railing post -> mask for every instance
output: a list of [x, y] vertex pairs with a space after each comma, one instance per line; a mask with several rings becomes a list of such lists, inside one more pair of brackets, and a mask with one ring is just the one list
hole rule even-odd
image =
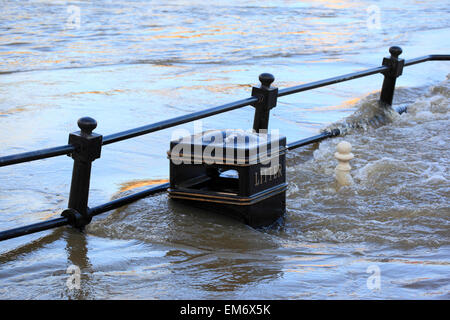
[[69, 134], [69, 144], [75, 146], [75, 151], [70, 155], [74, 160], [71, 185], [69, 198], [68, 207], [61, 215], [67, 217], [71, 226], [81, 229], [90, 222], [92, 218], [89, 213], [88, 202], [90, 179], [91, 169], [92, 163], [95, 159], [100, 158], [102, 143], [102, 135], [91, 132], [97, 127], [97, 123], [95, 119], [88, 117], [83, 117], [78, 120], [78, 126], [82, 130]]
[[401, 48], [397, 46], [389, 47], [389, 51], [391, 55], [388, 59], [386, 56], [383, 60], [382, 65], [389, 67], [388, 71], [383, 72], [384, 79], [380, 96], [380, 101], [383, 106], [392, 105], [394, 94], [396, 80], [402, 73], [404, 65], [404, 59], [398, 58], [402, 52]]
[[255, 113], [253, 125], [253, 130], [260, 133], [260, 130], [267, 130], [268, 128], [270, 110], [276, 106], [277, 102], [278, 92], [278, 88], [274, 87], [271, 87], [271, 84], [274, 80], [274, 75], [267, 73], [263, 73], [258, 77], [261, 83], [260, 87], [252, 87], [252, 97], [258, 97], [258, 102], [252, 105], [256, 108]]

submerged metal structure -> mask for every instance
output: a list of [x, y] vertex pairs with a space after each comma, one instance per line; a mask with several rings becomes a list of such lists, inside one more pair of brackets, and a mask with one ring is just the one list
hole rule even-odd
[[168, 191], [171, 199], [182, 200], [190, 204], [194, 205], [231, 216], [253, 227], [265, 227], [271, 225], [284, 215], [286, 203], [286, 137], [260, 132], [243, 132], [239, 130], [222, 131], [217, 129], [171, 142], [171, 147], [169, 152], [170, 166], [170, 187]]
[[[231, 164], [227, 167], [217, 164], [200, 163], [197, 168], [171, 168], [171, 182], [152, 187], [140, 192], [94, 207], [88, 207], [89, 190], [92, 162], [100, 157], [103, 146], [120, 141], [176, 126], [182, 124], [248, 106], [255, 107], [253, 127], [255, 134], [259, 134], [268, 129], [270, 110], [276, 106], [277, 98], [313, 89], [380, 73], [384, 75], [380, 98], [380, 107], [391, 107], [394, 95], [396, 79], [403, 73], [403, 68], [424, 62], [450, 60], [450, 55], [429, 55], [408, 60], [398, 58], [402, 51], [400, 47], [390, 47], [390, 56], [383, 59], [381, 66], [279, 90], [271, 85], [275, 79], [271, 74], [263, 73], [259, 78], [261, 85], [253, 88], [251, 97], [201, 111], [105, 136], [93, 132], [97, 125], [96, 119], [85, 117], [78, 120], [79, 131], [69, 134], [68, 145], [0, 157], [0, 167], [63, 155], [70, 155], [74, 161], [72, 178], [67, 209], [62, 212], [61, 217], [38, 223], [0, 232], [0, 241], [9, 239], [66, 225], [81, 229], [90, 222], [93, 217], [151, 195], [169, 189], [170, 197], [180, 199], [183, 192], [187, 193], [190, 201], [204, 204], [213, 202], [205, 200], [215, 192], [222, 192], [231, 187], [235, 195], [229, 195], [221, 202], [214, 202], [216, 208], [230, 208], [239, 212], [235, 215], [246, 223], [258, 227], [272, 223], [274, 218], [283, 216], [285, 203], [283, 203], [286, 181], [283, 167], [284, 152], [340, 134], [339, 130], [327, 131], [312, 137], [286, 144], [285, 138], [277, 140], [282, 147], [277, 149], [282, 165], [280, 170], [268, 169], [268, 176], [272, 176], [271, 184], [259, 187], [251, 182], [251, 175], [256, 173], [264, 167], [261, 162], [251, 163], [244, 159], [245, 168], [235, 167], [236, 163]], [[237, 171], [237, 176], [226, 177], [226, 171]], [[239, 201], [246, 203], [247, 207], [243, 210], [239, 209]], [[195, 172], [194, 176], [187, 174], [191, 169]], [[401, 113], [406, 111], [403, 108], [396, 110]], [[243, 147], [249, 152], [251, 147]], [[235, 158], [237, 162], [243, 159]], [[256, 144], [260, 147], [265, 144]], [[268, 207], [272, 209], [264, 211]]]

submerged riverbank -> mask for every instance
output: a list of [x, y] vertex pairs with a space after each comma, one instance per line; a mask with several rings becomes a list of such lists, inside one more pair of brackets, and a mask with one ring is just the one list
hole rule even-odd
[[[271, 114], [270, 127], [287, 136], [288, 142], [316, 134], [325, 127], [346, 127], [346, 135], [287, 153], [287, 176], [289, 184], [285, 222], [281, 227], [261, 232], [221, 216], [171, 202], [163, 193], [95, 218], [83, 234], [66, 227], [3, 242], [0, 249], [0, 299], [414, 299], [448, 299], [450, 290], [449, 171], [449, 62], [431, 62], [406, 68], [398, 81], [393, 105], [409, 107], [406, 114], [387, 117], [383, 126], [368, 121], [376, 108], [383, 76], [377, 75], [281, 98]], [[446, 1], [420, 3], [398, 2], [395, 8], [387, 1], [379, 1], [381, 29], [367, 29], [368, 2], [344, 1], [280, 1], [216, 4], [206, 7], [201, 3], [177, 1], [170, 4], [134, 1], [79, 3], [81, 17], [80, 28], [67, 28], [67, 4], [29, 1], [26, 8], [12, 1], [2, 1], [0, 28], [0, 128], [0, 155], [4, 155], [66, 144], [69, 132], [77, 131], [76, 120], [84, 115], [94, 117], [99, 123], [96, 131], [105, 135], [248, 97], [261, 72], [274, 73], [276, 87], [283, 88], [380, 65], [390, 45], [401, 45], [405, 59], [429, 54], [450, 54], [450, 44], [444, 41], [450, 28]], [[73, 163], [69, 157], [59, 157], [0, 169], [0, 226], [2, 230], [55, 217], [66, 207]], [[168, 130], [105, 147], [93, 166], [90, 207], [138, 190], [144, 185], [169, 178], [166, 154], [172, 132]], [[352, 173], [355, 185], [338, 189], [333, 179], [335, 145], [344, 139], [353, 145]], [[250, 128], [255, 109], [248, 107], [202, 121], [203, 129]], [[68, 266], [80, 268], [81, 288], [72, 290], [67, 286]], [[180, 127], [193, 132], [192, 123]]]

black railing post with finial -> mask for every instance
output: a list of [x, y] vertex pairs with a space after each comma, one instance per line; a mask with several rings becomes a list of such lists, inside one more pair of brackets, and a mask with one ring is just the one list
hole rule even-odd
[[261, 83], [261, 87], [252, 87], [252, 96], [258, 98], [258, 102], [252, 105], [256, 108], [255, 113], [253, 125], [253, 130], [260, 133], [260, 130], [267, 130], [268, 128], [270, 110], [276, 106], [277, 102], [278, 92], [278, 88], [274, 87], [271, 87], [271, 83], [275, 80], [273, 75], [268, 73], [263, 73], [258, 77]]
[[388, 59], [386, 56], [383, 60], [382, 65], [390, 68], [384, 72], [383, 71], [384, 79], [380, 96], [380, 101], [384, 106], [388, 105], [391, 106], [393, 101], [396, 80], [402, 73], [404, 65], [404, 59], [398, 58], [402, 52], [401, 48], [397, 46], [389, 47], [389, 51], [391, 55]]
[[75, 147], [75, 151], [70, 155], [74, 160], [71, 185], [68, 205], [68, 209], [62, 212], [62, 216], [67, 217], [71, 226], [81, 229], [90, 222], [92, 218], [89, 213], [88, 205], [89, 189], [92, 162], [96, 159], [100, 158], [102, 143], [102, 135], [91, 132], [97, 127], [97, 123], [95, 119], [88, 117], [83, 117], [78, 120], [78, 126], [82, 130], [69, 134], [69, 143]]

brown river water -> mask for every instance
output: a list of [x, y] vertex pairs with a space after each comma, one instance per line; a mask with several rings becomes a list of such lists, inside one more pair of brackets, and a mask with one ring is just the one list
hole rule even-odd
[[[278, 129], [290, 142], [316, 134], [325, 128], [342, 128], [345, 135], [291, 151], [287, 155], [287, 211], [283, 224], [268, 230], [256, 230], [229, 218], [173, 202], [164, 192], [94, 218], [84, 233], [65, 227], [0, 242], [0, 299], [450, 299], [450, 138], [448, 132], [450, 116], [450, 63], [441, 61], [406, 67], [398, 81], [393, 106], [408, 106], [407, 114], [384, 113], [374, 121], [379, 112], [377, 101], [383, 77], [377, 75], [280, 98], [277, 107], [272, 110], [269, 129]], [[248, 97], [261, 72], [274, 73], [276, 87], [283, 88], [380, 65], [392, 45], [401, 46], [405, 60], [429, 54], [449, 54], [450, 11], [447, 1], [351, 1], [347, 0], [295, 1], [220, 1], [206, 5], [201, 1], [10, 1], [0, 0], [0, 156], [67, 144], [68, 134], [77, 130], [76, 120], [89, 115], [98, 121], [96, 132], [106, 135]], [[0, 231], [57, 217], [67, 206], [73, 160], [64, 156], [0, 168]], [[95, 206], [169, 179], [167, 152], [173, 130], [169, 129], [104, 147], [101, 158], [93, 163], [89, 206]], [[340, 188], [334, 181], [335, 145], [344, 140], [352, 144], [355, 157], [351, 162], [354, 185]], [[204, 129], [251, 128], [254, 111], [251, 106], [202, 120]], [[71, 281], [74, 270], [79, 270], [80, 282], [75, 288]], [[195, 126], [191, 123], [179, 127], [193, 132]]]

